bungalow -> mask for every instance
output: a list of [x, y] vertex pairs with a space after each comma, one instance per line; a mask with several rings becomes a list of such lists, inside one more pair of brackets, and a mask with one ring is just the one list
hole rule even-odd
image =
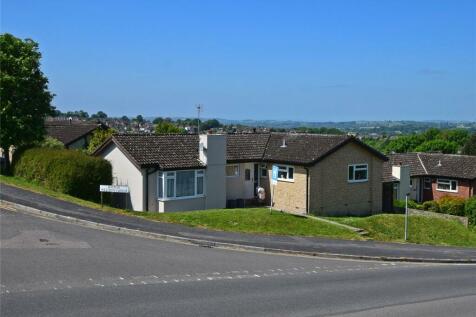
[[103, 129], [107, 127], [101, 123], [90, 122], [86, 122], [75, 120], [52, 120], [50, 121], [45, 121], [45, 125], [47, 136], [51, 137], [58, 140], [64, 144], [65, 148], [72, 149], [82, 149], [87, 148], [91, 138], [94, 131], [98, 129]]
[[384, 182], [388, 184], [393, 184], [394, 194], [397, 197], [400, 190], [400, 181], [392, 175], [392, 166], [407, 165], [410, 171], [410, 194], [409, 198], [418, 202], [422, 202], [432, 200], [437, 200], [444, 196], [450, 196], [464, 198], [468, 198], [475, 195], [476, 181], [476, 156], [459, 155], [435, 153], [406, 153], [402, 154], [393, 154], [389, 155], [389, 159], [384, 165]]
[[[271, 133], [252, 133], [246, 134], [212, 135], [143, 135], [125, 134], [114, 135], [97, 150], [94, 154], [109, 160], [113, 167], [113, 177], [116, 184], [128, 185], [130, 189], [130, 200], [134, 210], [145, 210], [162, 212], [239, 206], [256, 199], [258, 186], [264, 188], [268, 205], [271, 201], [275, 209], [301, 214], [368, 214], [381, 212], [382, 203], [382, 169], [386, 156], [351, 136]], [[274, 164], [278, 169], [277, 183], [272, 185], [271, 172]]]

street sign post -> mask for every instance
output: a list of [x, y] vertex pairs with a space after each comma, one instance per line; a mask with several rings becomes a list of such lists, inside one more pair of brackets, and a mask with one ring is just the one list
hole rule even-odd
[[[129, 193], [129, 187], [124, 185], [100, 185], [100, 188], [99, 188], [101, 195], [101, 209], [103, 206], [103, 194], [104, 192], [117, 193], [122, 193], [126, 194]], [[125, 209], [127, 209], [127, 195], [125, 195]]]
[[275, 186], [277, 185], [278, 175], [278, 167], [277, 165], [273, 165], [272, 168], [272, 177], [271, 181], [272, 189], [270, 207], [270, 213], [271, 213], [273, 205], [274, 194]]

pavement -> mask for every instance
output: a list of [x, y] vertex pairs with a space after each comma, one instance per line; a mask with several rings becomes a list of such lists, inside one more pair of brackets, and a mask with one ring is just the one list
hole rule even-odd
[[37, 217], [18, 211], [11, 211], [0, 208], [0, 316], [6, 316], [270, 316], [474, 316], [474, 304], [476, 300], [476, 265], [363, 261], [277, 255], [269, 253], [243, 252], [193, 246], [119, 234]]
[[216, 244], [223, 243], [238, 245], [245, 247], [256, 247], [266, 251], [283, 252], [338, 257], [352, 257], [366, 259], [377, 259], [395, 261], [476, 263], [476, 248], [468, 248], [446, 247], [410, 244], [389, 243], [370, 241], [355, 241], [323, 238], [288, 236], [262, 235], [216, 231], [173, 224], [152, 221], [136, 217], [120, 215], [84, 207], [57, 199], [15, 187], [1, 184], [0, 199], [6, 201], [38, 209], [59, 215], [66, 216], [102, 224], [187, 239], [195, 239], [209, 242], [208, 246], [212, 247]]

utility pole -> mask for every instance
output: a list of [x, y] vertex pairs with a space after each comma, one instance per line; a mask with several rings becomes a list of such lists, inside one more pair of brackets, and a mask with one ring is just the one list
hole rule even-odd
[[200, 114], [203, 110], [203, 106], [202, 104], [198, 104], [196, 105], [197, 113], [197, 134], [200, 134]]

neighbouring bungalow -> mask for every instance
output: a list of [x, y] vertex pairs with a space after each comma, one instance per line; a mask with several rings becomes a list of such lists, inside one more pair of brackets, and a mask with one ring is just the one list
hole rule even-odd
[[78, 121], [80, 120], [51, 120], [49, 121], [45, 121], [45, 125], [47, 136], [51, 137], [58, 140], [64, 144], [65, 148], [72, 149], [86, 149], [93, 134], [98, 129], [104, 129], [107, 127], [101, 123]]
[[[299, 214], [312, 213], [322, 215], [355, 214], [360, 215], [378, 213], [382, 211], [382, 169], [386, 156], [351, 136], [271, 133], [249, 133], [251, 134], [205, 135], [151, 135], [117, 134], [108, 139], [94, 154], [112, 162], [114, 184], [128, 185], [130, 190], [130, 202], [133, 209], [163, 212], [231, 207], [238, 207], [256, 202], [258, 186], [264, 188], [266, 193], [266, 203], [270, 204], [272, 199], [273, 208]], [[272, 185], [271, 174], [273, 164], [278, 167], [278, 177], [276, 185]]]
[[408, 166], [410, 177], [410, 193], [409, 198], [418, 202], [422, 202], [432, 200], [437, 200], [444, 196], [449, 196], [458, 197], [466, 199], [475, 195], [476, 179], [476, 156], [434, 153], [406, 153], [402, 154], [393, 154], [389, 155], [389, 159], [384, 165], [384, 183], [384, 187], [393, 188], [393, 197], [398, 197], [401, 189], [400, 180], [392, 174], [392, 166], [395, 171], [395, 166]]

